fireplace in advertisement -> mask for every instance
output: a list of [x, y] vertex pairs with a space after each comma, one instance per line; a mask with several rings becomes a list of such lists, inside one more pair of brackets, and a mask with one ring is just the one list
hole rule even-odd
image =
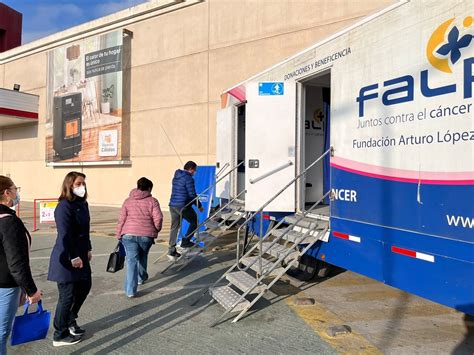
[[81, 93], [72, 93], [54, 98], [53, 131], [53, 142], [54, 156], [59, 160], [72, 158], [78, 155], [82, 148], [82, 97]]

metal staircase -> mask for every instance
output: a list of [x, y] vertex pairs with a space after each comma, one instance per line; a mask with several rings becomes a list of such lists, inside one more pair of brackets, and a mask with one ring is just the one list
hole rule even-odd
[[[211, 302], [217, 302], [226, 309], [222, 316], [211, 325], [216, 326], [230, 312], [239, 312], [232, 322], [234, 323], [241, 319], [245, 314], [260, 298], [264, 296], [277, 281], [291, 268], [297, 266], [301, 257], [319, 241], [323, 240], [327, 241], [329, 234], [329, 218], [314, 213], [322, 201], [330, 194], [328, 190], [321, 199], [304, 212], [285, 217], [272, 227], [247, 251], [240, 255], [240, 234], [259, 213], [261, 224], [264, 209], [284, 191], [308, 172], [313, 166], [327, 155], [334, 151], [330, 148], [311, 164], [301, 173], [286, 185], [257, 211], [248, 216], [238, 229], [237, 238], [237, 259], [233, 266], [229, 269], [209, 288], [202, 293], [201, 297], [208, 293], [212, 298]], [[222, 286], [217, 286], [225, 279], [227, 284]], [[247, 295], [255, 295], [252, 300], [247, 299]], [[193, 304], [199, 302], [200, 297]]]
[[[207, 232], [211, 232], [222, 229], [226, 230], [230, 228], [230, 223], [241, 220], [245, 214], [244, 207], [244, 201], [237, 198], [220, 208], [217, 212], [209, 217], [204, 223], [205, 227], [207, 228]], [[242, 191], [238, 196], [242, 195], [246, 191]]]
[[[247, 215], [244, 209], [244, 202], [239, 198], [245, 195], [245, 189], [236, 196], [213, 212], [211, 211], [210, 216], [205, 220], [198, 224], [197, 228], [192, 233], [194, 236], [194, 246], [190, 248], [180, 249], [181, 256], [176, 260], [171, 262], [161, 273], [164, 273], [172, 267], [177, 266], [177, 271], [181, 270], [194, 260], [200, 254], [212, 246], [219, 237], [226, 233], [226, 231], [232, 228], [241, 221], [246, 219]], [[241, 162], [221, 177], [212, 185], [198, 195], [183, 208], [193, 204], [204, 194], [215, 186], [245, 162]], [[155, 263], [168, 253], [164, 253], [153, 262]], [[204, 232], [200, 231], [203, 226], [207, 229]], [[182, 213], [180, 217], [182, 223]], [[221, 170], [216, 176], [218, 176]]]

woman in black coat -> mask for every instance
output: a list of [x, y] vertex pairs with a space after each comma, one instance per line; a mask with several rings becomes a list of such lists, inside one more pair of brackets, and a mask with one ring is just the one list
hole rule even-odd
[[23, 223], [16, 215], [12, 207], [18, 204], [19, 200], [19, 189], [9, 177], [0, 176], [0, 355], [6, 354], [7, 339], [10, 333], [15, 315], [19, 305], [21, 292], [25, 293], [30, 303], [38, 302], [41, 298], [41, 291], [37, 289], [31, 273], [29, 262], [29, 250], [31, 243], [31, 237], [28, 232]]
[[53, 346], [71, 345], [79, 342], [85, 331], [77, 325], [76, 321], [80, 309], [91, 289], [91, 272], [90, 261], [92, 257], [90, 237], [90, 217], [87, 201], [87, 195], [85, 181], [86, 176], [78, 172], [69, 172], [63, 182], [59, 203], [55, 210], [55, 220], [57, 228], [57, 238], [51, 255], [48, 276], [48, 280], [57, 282], [59, 297], [54, 319], [54, 325]]

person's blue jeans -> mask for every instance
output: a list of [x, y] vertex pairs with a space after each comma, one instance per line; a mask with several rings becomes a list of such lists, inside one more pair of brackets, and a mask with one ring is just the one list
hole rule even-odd
[[150, 237], [127, 235], [122, 236], [122, 242], [125, 248], [126, 254], [127, 269], [125, 283], [125, 292], [127, 296], [135, 296], [137, 292], [137, 287], [139, 282], [142, 283], [148, 279], [147, 266], [148, 254], [150, 249], [153, 244], [153, 238]]
[[19, 305], [20, 295], [20, 290], [19, 286], [14, 288], [0, 288], [0, 355], [5, 355], [7, 352], [7, 341], [11, 331], [14, 318]]

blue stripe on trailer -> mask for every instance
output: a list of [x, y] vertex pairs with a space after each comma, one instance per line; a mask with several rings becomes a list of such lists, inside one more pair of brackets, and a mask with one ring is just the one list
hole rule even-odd
[[[331, 211], [331, 236], [328, 243], [321, 243], [311, 251], [311, 255], [325, 261], [420, 296], [454, 308], [467, 313], [474, 314], [474, 230], [468, 227], [456, 227], [447, 223], [446, 215], [473, 217], [474, 186], [470, 185], [424, 185], [420, 187], [412, 183], [384, 180], [352, 173], [332, 168], [332, 186], [336, 189], [353, 190], [357, 192], [357, 201], [333, 201]], [[421, 202], [416, 196], [421, 187]], [[359, 237], [360, 243], [354, 243]]]
[[[427, 251], [423, 244], [417, 245], [413, 243], [409, 246], [405, 241], [413, 239], [414, 233], [333, 218], [331, 220], [332, 231], [342, 231], [361, 237], [361, 243], [356, 243], [331, 235], [328, 243], [322, 242], [311, 251], [311, 255], [332, 264], [372, 278], [387, 284], [417, 295], [440, 303], [470, 314], [474, 314], [474, 286], [472, 280], [474, 273], [474, 262], [454, 258], [447, 255], [452, 248], [461, 249], [469, 247], [463, 242], [456, 242], [457, 246], [449, 240], [439, 240], [440, 249], [438, 254]], [[435, 257], [433, 262], [407, 255], [400, 254], [393, 251], [394, 247], [418, 252]], [[446, 252], [442, 252], [443, 241], [446, 243]]]
[[[356, 191], [356, 202], [352, 201], [334, 200], [331, 205], [331, 216], [383, 226], [417, 232], [427, 235], [433, 235], [449, 239], [474, 243], [474, 185], [452, 185], [420, 184], [380, 179], [345, 171], [332, 167], [331, 172], [332, 189]], [[471, 259], [474, 254], [474, 250], [471, 248]], [[460, 217], [465, 221], [463, 226]]]

